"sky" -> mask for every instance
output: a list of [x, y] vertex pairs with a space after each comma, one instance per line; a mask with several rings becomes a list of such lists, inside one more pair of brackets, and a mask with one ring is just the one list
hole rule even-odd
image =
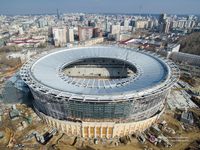
[[56, 13], [56, 9], [63, 13], [79, 12], [94, 13], [134, 13], [157, 14], [161, 13], [174, 14], [200, 14], [200, 0], [0, 0], [0, 14], [39, 14]]

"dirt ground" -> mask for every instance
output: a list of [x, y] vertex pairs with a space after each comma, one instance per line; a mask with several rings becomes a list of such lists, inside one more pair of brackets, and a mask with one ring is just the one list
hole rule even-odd
[[[4, 131], [4, 138], [0, 140], [0, 150], [4, 150], [9, 149], [7, 146], [11, 137], [14, 132], [14, 141], [15, 141], [13, 145], [20, 144], [24, 144], [23, 150], [36, 150], [34, 149], [43, 150], [145, 150], [143, 149], [150, 150], [183, 150], [187, 148], [193, 142], [200, 139], [200, 132], [199, 128], [195, 127], [191, 127], [191, 129], [187, 131], [183, 130], [180, 123], [174, 116], [174, 112], [170, 110], [166, 110], [164, 114], [161, 117], [159, 121], [165, 120], [169, 127], [175, 130], [176, 134], [174, 135], [167, 134], [163, 132], [164, 135], [169, 138], [172, 147], [166, 148], [160, 144], [156, 146], [151, 143], [147, 141], [143, 144], [139, 143], [136, 138], [131, 138], [131, 142], [129, 142], [126, 145], [122, 144], [115, 146], [115, 142], [109, 141], [110, 140], [104, 141], [98, 141], [98, 144], [94, 144], [93, 140], [90, 141], [81, 139], [77, 140], [77, 142], [73, 147], [72, 144], [74, 141], [75, 137], [70, 137], [62, 133], [58, 133], [45, 145], [40, 144], [36, 141], [35, 137], [29, 141], [24, 140], [26, 135], [28, 135], [33, 131], [38, 131], [41, 135], [52, 128], [49, 127], [41, 121], [37, 121], [33, 120], [33, 122], [26, 128], [21, 131], [17, 131], [16, 125], [24, 119], [20, 118], [16, 120], [11, 120], [8, 115], [8, 113], [4, 115], [2, 124], [0, 127], [0, 131]], [[200, 117], [200, 110], [196, 109], [191, 110], [196, 113]], [[171, 141], [169, 137], [173, 137], [171, 138], [176, 140]], [[27, 110], [23, 108], [28, 114], [28, 108]]]

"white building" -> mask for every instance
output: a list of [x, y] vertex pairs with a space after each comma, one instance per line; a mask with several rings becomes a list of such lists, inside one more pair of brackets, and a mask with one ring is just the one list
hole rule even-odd
[[135, 23], [135, 27], [138, 29], [147, 29], [149, 24], [150, 23], [146, 20], [137, 20]]
[[109, 30], [111, 30], [111, 34], [119, 34], [120, 32], [120, 28], [121, 28], [119, 24], [115, 25], [111, 25], [111, 29]]
[[180, 48], [180, 44], [168, 44], [167, 49], [169, 52], [179, 52]]
[[52, 29], [54, 44], [56, 46], [62, 46], [66, 45], [67, 41], [67, 36], [66, 27], [53, 27]]
[[73, 28], [68, 28], [67, 37], [67, 42], [72, 43], [70, 42], [74, 42], [74, 32]]

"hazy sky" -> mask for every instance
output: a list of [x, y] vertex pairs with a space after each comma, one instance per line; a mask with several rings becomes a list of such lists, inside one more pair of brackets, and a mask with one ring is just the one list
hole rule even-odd
[[29, 14], [52, 13], [56, 13], [56, 9], [58, 8], [61, 12], [80, 12], [99, 13], [97, 12], [104, 13], [158, 13], [181, 14], [200, 14], [200, 0], [0, 0], [0, 14]]

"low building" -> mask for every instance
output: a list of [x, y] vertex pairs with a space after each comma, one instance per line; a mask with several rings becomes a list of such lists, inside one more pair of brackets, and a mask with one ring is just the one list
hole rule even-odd
[[45, 43], [47, 38], [46, 36], [34, 36], [30, 38], [12, 38], [11, 41], [7, 42], [6, 45], [8, 46], [12, 46], [27, 47], [39, 47]]
[[67, 44], [68, 49], [69, 48], [74, 47], [76, 47], [91, 46], [97, 44], [103, 43], [104, 42], [104, 38], [103, 37], [99, 37], [97, 38], [93, 38], [85, 41], [81, 41], [76, 43], [71, 43]]
[[20, 114], [20, 112], [16, 109], [12, 109], [9, 114], [11, 119], [14, 120], [18, 118], [19, 118]]
[[196, 55], [190, 54], [179, 52], [173, 52], [169, 55], [169, 59], [171, 59], [178, 64], [181, 71], [181, 73], [183, 76], [192, 77], [200, 77], [200, 56]]
[[189, 124], [193, 124], [194, 122], [193, 116], [192, 112], [189, 112], [186, 111], [182, 112], [180, 120], [181, 122]]
[[168, 44], [167, 47], [167, 51], [170, 52], [179, 52], [180, 48], [180, 44]]

